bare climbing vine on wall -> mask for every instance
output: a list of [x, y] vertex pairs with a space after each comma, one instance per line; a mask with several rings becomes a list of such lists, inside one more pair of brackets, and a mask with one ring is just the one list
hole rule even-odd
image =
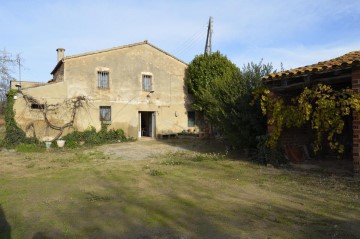
[[[33, 97], [29, 95], [22, 93], [23, 97], [26, 102], [28, 107], [31, 107], [31, 105], [36, 105], [38, 110], [40, 111], [44, 118], [46, 125], [50, 128], [54, 130], [59, 131], [53, 140], [56, 140], [60, 138], [66, 128], [73, 127], [76, 116], [80, 109], [89, 106], [89, 99], [85, 96], [77, 96], [72, 98], [66, 99], [62, 102], [54, 104], [50, 104], [46, 102], [42, 103]], [[68, 121], [62, 125], [58, 125], [52, 121], [50, 115], [57, 115], [59, 116], [60, 112], [66, 110], [66, 113], [69, 114]], [[62, 118], [63, 119], [66, 117]]]

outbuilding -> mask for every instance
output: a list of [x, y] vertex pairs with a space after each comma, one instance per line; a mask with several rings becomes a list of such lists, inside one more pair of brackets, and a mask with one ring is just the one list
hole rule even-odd
[[[301, 93], [305, 87], [310, 88], [320, 83], [330, 85], [334, 89], [338, 90], [348, 88], [358, 92], [360, 91], [360, 51], [353, 51], [336, 58], [297, 68], [276, 73], [271, 74], [263, 78], [264, 84], [269, 88], [272, 93], [285, 99], [289, 99]], [[353, 112], [352, 116], [346, 118], [341, 140], [345, 147], [345, 151], [342, 156], [344, 160], [351, 160], [353, 163], [353, 172], [356, 177], [360, 177], [360, 119], [356, 117]], [[309, 124], [300, 128], [290, 128], [283, 131], [279, 142], [282, 147], [288, 149], [289, 155], [298, 148], [302, 148], [304, 153], [300, 156], [304, 158], [308, 157], [307, 152], [311, 153], [311, 145], [314, 135]], [[323, 149], [320, 155], [323, 157], [333, 156], [328, 148], [324, 145]], [[295, 152], [292, 156], [296, 156]]]

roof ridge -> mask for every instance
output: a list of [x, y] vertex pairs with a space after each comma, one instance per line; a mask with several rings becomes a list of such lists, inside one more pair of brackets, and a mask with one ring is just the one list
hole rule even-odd
[[350, 66], [355, 63], [360, 61], [360, 50], [356, 51], [352, 51], [344, 54], [340, 56], [323, 61], [320, 61], [316, 63], [295, 68], [283, 71], [270, 74], [262, 78], [264, 80], [274, 80], [284, 77], [282, 76], [296, 75], [309, 74], [307, 73], [316, 72], [330, 70], [334, 70], [338, 68], [344, 68]]
[[130, 44], [123, 45], [115, 47], [109, 48], [104, 49], [100, 50], [91, 51], [78, 54], [67, 56], [64, 57], [63, 60], [71, 59], [72, 58], [76, 58], [84, 56], [96, 54], [111, 51], [121, 49], [129, 47], [137, 46], [138, 45], [142, 45], [147, 43], [146, 39], [145, 41], [141, 42], [134, 43]]
[[137, 46], [146, 44], [158, 50], [182, 63], [187, 65], [187, 63], [183, 61], [169, 53], [159, 48], [145, 40], [146, 41], [134, 43], [120, 46], [109, 48], [101, 50], [92, 51], [79, 54], [72, 55], [68, 56], [66, 56], [62, 59], [64, 60], [81, 57], [89, 55], [97, 54], [112, 51], [127, 48]]
[[183, 61], [169, 53], [159, 48], [145, 40], [146, 41], [134, 43], [106, 49], [94, 51], [87, 52], [80, 54], [66, 56], [57, 63], [51, 73], [52, 75], [56, 71], [65, 60], [70, 59], [86, 56], [90, 55], [97, 54], [110, 51], [117, 50], [129, 47], [132, 47], [140, 45], [146, 44], [152, 47], [178, 61], [186, 65], [188, 65], [187, 63]]

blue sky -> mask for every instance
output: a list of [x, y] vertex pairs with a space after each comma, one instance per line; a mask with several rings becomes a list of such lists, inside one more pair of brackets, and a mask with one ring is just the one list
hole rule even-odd
[[[206, 25], [210, 16], [214, 18], [213, 51], [218, 50], [240, 67], [251, 61], [258, 62], [262, 59], [264, 63], [271, 62], [276, 69], [280, 69], [280, 62], [287, 69], [303, 66], [336, 57], [355, 50], [360, 50], [360, 0], [224, 0], [216, 1], [194, 0], [125, 1], [107, 0], [96, 1], [90, 0], [36, 1], [0, 0], [0, 48], [13, 53], [20, 53], [23, 59], [22, 80], [44, 82], [53, 78], [50, 74], [56, 63], [56, 48], [66, 48], [65, 55], [71, 55], [129, 44], [145, 40], [189, 63], [198, 54], [203, 54], [206, 36]], [[14, 68], [14, 75], [18, 77], [18, 72]]]

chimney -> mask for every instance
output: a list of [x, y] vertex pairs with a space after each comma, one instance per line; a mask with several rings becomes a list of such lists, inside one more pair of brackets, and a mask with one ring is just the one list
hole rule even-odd
[[58, 62], [64, 58], [64, 54], [65, 50], [64, 48], [59, 48], [55, 51], [57, 51], [57, 62]]

